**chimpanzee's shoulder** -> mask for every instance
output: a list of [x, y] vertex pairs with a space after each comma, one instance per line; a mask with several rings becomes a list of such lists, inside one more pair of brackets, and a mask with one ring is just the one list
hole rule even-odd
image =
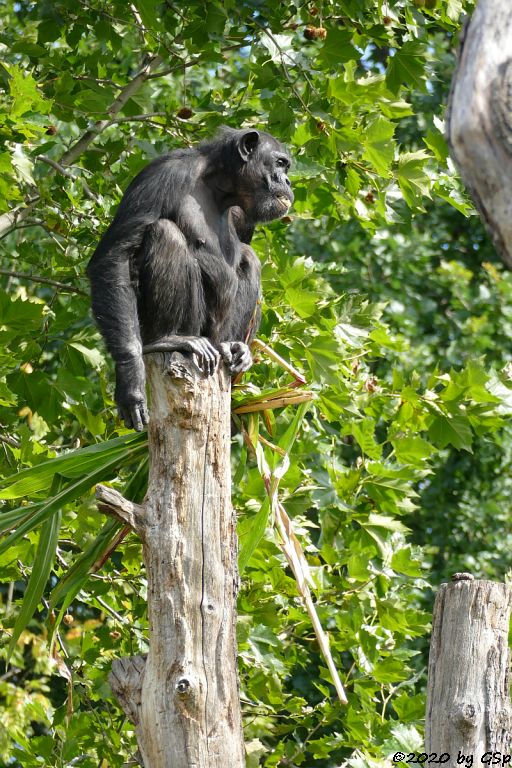
[[162, 174], [164, 176], [171, 176], [174, 182], [179, 184], [180, 181], [193, 181], [200, 174], [201, 157], [196, 149], [191, 148], [189, 149], [177, 149], [167, 154], [158, 157], [151, 162], [144, 170], [148, 169], [150, 173]]

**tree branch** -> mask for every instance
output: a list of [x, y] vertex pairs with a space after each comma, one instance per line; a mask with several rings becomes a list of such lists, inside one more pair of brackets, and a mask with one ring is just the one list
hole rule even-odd
[[161, 63], [163, 57], [156, 55], [144, 65], [140, 71], [121, 91], [107, 111], [109, 119], [98, 121], [93, 128], [85, 132], [82, 136], [62, 157], [60, 163], [65, 166], [73, 164], [80, 155], [86, 150], [89, 145], [96, 137], [100, 133], [110, 124], [112, 117], [120, 112], [128, 101], [140, 88], [154, 69]]
[[139, 121], [149, 121], [156, 117], [166, 117], [168, 113], [162, 112], [154, 112], [150, 113], [130, 116], [116, 117], [109, 120], [109, 124], [114, 124], [126, 122]]
[[[161, 63], [162, 59], [158, 54], [147, 62], [136, 76], [126, 85], [122, 89], [107, 111], [109, 118], [98, 122], [90, 129], [84, 133], [80, 139], [63, 154], [56, 170], [61, 171], [62, 166], [72, 165], [96, 137], [100, 133], [111, 124], [113, 117], [120, 112], [127, 102], [137, 91], [148, 78], [156, 67]], [[0, 216], [0, 235], [18, 222], [23, 220], [31, 213], [32, 209], [40, 199], [39, 195], [28, 202], [27, 207], [19, 207]], [[43, 160], [50, 165], [55, 161]], [[42, 154], [39, 159], [43, 159]]]
[[145, 519], [145, 513], [144, 506], [134, 503], [124, 498], [119, 492], [112, 488], [101, 485], [96, 485], [96, 497], [99, 502], [98, 506], [101, 511], [113, 515], [139, 532]]
[[510, 55], [512, 40], [512, 14], [508, 3], [503, 4], [498, 0], [480, 0], [466, 28], [453, 81], [447, 112], [446, 133], [452, 157], [483, 221], [492, 237], [495, 247], [509, 268], [512, 268], [512, 185], [511, 181], [512, 167], [512, 62]]
[[62, 175], [74, 181], [80, 180], [81, 182], [85, 193], [87, 197], [97, 203], [98, 199], [90, 189], [85, 180], [73, 173], [67, 170], [61, 165], [55, 161], [43, 155], [37, 155], [36, 160], [46, 163], [57, 171]]
[[109, 682], [112, 690], [122, 707], [125, 713], [132, 723], [139, 726], [140, 718], [140, 714], [142, 683], [146, 662], [146, 656], [141, 655], [130, 657], [126, 657], [114, 660], [112, 664], [112, 670], [109, 676]]
[[71, 293], [75, 293], [87, 297], [88, 293], [69, 284], [38, 275], [33, 275], [4, 269], [0, 269], [0, 275], [8, 276], [48, 285], [64, 290]]
[[9, 435], [0, 435], [0, 442], [4, 443], [14, 448], [20, 449], [20, 442], [15, 438]]
[[7, 212], [0, 215], [0, 235], [1, 235], [19, 222], [23, 221], [28, 217], [39, 200], [41, 196], [37, 195], [36, 197], [30, 199], [26, 205], [18, 206]]

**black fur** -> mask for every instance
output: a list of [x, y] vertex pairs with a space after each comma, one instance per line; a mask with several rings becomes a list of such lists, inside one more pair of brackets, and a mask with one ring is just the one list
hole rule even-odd
[[94, 315], [116, 364], [116, 401], [127, 426], [140, 430], [147, 422], [143, 353], [179, 350], [193, 354], [198, 364], [206, 374], [212, 374], [221, 356], [233, 374], [249, 367], [251, 360], [247, 345], [259, 326], [260, 264], [250, 245], [255, 224], [281, 217], [294, 200], [287, 174], [290, 161], [279, 142], [268, 133], [224, 128], [215, 138], [192, 149], [177, 150], [152, 162], [129, 185], [113, 220], [100, 242], [88, 266]]

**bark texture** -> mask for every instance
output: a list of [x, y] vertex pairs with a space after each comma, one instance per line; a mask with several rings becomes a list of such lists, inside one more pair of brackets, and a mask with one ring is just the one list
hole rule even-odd
[[170, 360], [159, 354], [150, 355], [145, 363], [151, 391], [150, 448], [150, 476], [146, 503], [134, 506], [111, 489], [97, 487], [100, 505], [133, 526], [142, 539], [148, 582], [148, 605], [150, 631], [148, 655], [119, 660], [112, 666], [111, 686], [128, 717], [134, 722], [140, 751], [145, 768], [237, 768], [245, 767], [236, 660], [236, 597], [238, 585], [235, 519], [231, 504], [230, 455], [230, 382], [222, 366], [213, 377], [203, 378], [192, 362], [175, 353]]
[[497, 249], [508, 266], [512, 266], [512, 3], [501, 0], [480, 0], [465, 31], [457, 68], [453, 81], [448, 113], [447, 136], [453, 158], [482, 218], [490, 233]]
[[510, 657], [508, 645], [508, 636], [512, 603], [512, 590], [504, 584], [487, 581], [473, 581], [468, 574], [457, 574], [458, 580], [441, 586], [435, 601], [430, 652], [426, 720], [426, 752], [448, 753], [451, 759], [445, 765], [456, 766], [459, 753], [474, 756], [473, 765], [481, 764], [481, 756], [487, 752], [500, 752], [508, 755], [512, 750], [512, 711], [509, 695], [509, 677]]

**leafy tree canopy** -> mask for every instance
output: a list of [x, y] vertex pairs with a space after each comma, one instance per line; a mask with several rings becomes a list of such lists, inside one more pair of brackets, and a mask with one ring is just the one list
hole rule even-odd
[[[509, 494], [512, 394], [506, 352], [512, 314], [512, 279], [495, 258], [449, 161], [443, 135], [443, 115], [463, 13], [473, 9], [466, 0], [324, 0], [315, 4], [269, 0], [205, 2], [69, 0], [5, 1], [0, 6], [0, 321], [0, 533], [0, 601], [5, 642], [0, 654], [0, 761], [9, 766], [121, 767], [135, 750], [134, 734], [109, 692], [107, 677], [112, 658], [147, 650], [146, 582], [138, 540], [97, 514], [93, 484], [109, 480], [135, 501], [143, 497], [147, 476], [146, 437], [123, 429], [114, 412], [111, 363], [90, 317], [85, 265], [131, 178], [153, 157], [210, 136], [221, 124], [266, 128], [290, 146], [296, 203], [290, 217], [259, 230], [254, 243], [263, 265], [264, 313], [257, 363], [232, 395], [239, 430], [233, 441], [234, 502], [239, 513], [243, 586], [240, 597], [239, 648], [248, 768], [376, 766], [399, 748], [406, 752], [420, 747], [430, 590], [457, 569], [502, 579], [510, 561], [510, 534], [503, 530]], [[288, 568], [266, 492], [273, 481], [300, 544], [317, 611], [350, 702], [341, 708], [292, 571]]]

